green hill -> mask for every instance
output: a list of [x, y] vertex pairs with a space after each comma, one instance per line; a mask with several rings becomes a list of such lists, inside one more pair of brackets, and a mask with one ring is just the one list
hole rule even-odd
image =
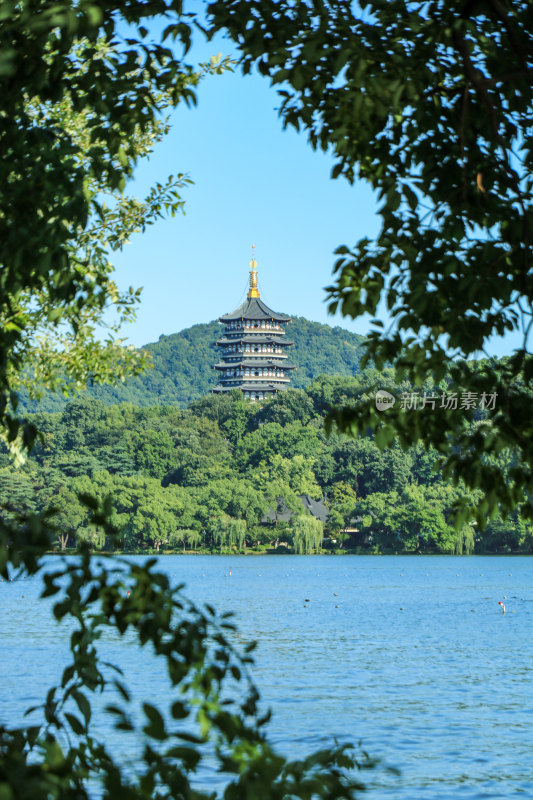
[[[145, 345], [144, 349], [150, 353], [153, 367], [143, 375], [116, 386], [95, 386], [88, 389], [88, 394], [108, 404], [129, 402], [139, 406], [174, 405], [185, 407], [193, 400], [206, 395], [217, 382], [217, 375], [213, 366], [219, 358], [215, 341], [221, 334], [223, 327], [214, 321], [206, 324], [197, 324], [178, 333], [161, 337], [157, 342]], [[289, 352], [290, 361], [299, 368], [292, 373], [291, 385], [302, 389], [315, 377], [322, 374], [352, 375], [358, 371], [363, 337], [337, 326], [333, 327], [307, 320], [296, 316], [288, 327], [287, 338], [294, 341], [295, 345]], [[64, 398], [48, 394], [38, 405], [39, 411], [58, 411], [64, 404]], [[21, 395], [21, 404], [29, 411], [37, 410], [37, 405]]]

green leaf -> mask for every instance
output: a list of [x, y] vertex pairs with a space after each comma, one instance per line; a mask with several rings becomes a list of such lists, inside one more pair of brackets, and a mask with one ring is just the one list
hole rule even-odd
[[191, 747], [181, 746], [176, 746], [166, 750], [166, 757], [182, 761], [186, 766], [187, 770], [194, 771], [201, 759], [201, 754], [195, 749]]
[[91, 707], [89, 702], [85, 695], [81, 691], [74, 689], [72, 692], [72, 696], [77, 704], [79, 709], [84, 717], [86, 725], [90, 722], [91, 716]]
[[156, 707], [147, 703], [143, 703], [143, 710], [150, 723], [142, 728], [146, 735], [161, 741], [166, 739], [167, 735], [163, 718], [162, 716]]
[[65, 712], [65, 717], [69, 724], [75, 734], [79, 735], [83, 735], [85, 731], [85, 727], [77, 717], [71, 713]]

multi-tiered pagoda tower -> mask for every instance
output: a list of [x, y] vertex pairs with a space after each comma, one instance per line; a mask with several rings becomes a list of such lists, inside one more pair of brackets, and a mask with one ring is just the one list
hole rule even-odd
[[296, 368], [287, 362], [286, 349], [295, 343], [285, 339], [285, 327], [291, 320], [290, 316], [275, 312], [260, 300], [260, 296], [257, 286], [257, 275], [254, 246], [250, 274], [250, 285], [246, 301], [234, 311], [219, 318], [219, 322], [225, 324], [224, 336], [215, 343], [222, 348], [221, 359], [214, 367], [220, 371], [220, 383], [213, 389], [214, 393], [228, 392], [235, 388], [240, 389], [246, 397], [252, 400], [264, 399], [286, 388], [290, 381], [290, 370]]

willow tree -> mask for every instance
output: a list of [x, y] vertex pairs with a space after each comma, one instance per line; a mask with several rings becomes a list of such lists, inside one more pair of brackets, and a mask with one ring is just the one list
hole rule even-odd
[[293, 547], [296, 554], [310, 554], [320, 548], [323, 540], [323, 523], [319, 520], [309, 515], [300, 514], [291, 520], [292, 536]]
[[[341, 429], [355, 435], [372, 428], [381, 447], [399, 439], [404, 446], [420, 441], [443, 454], [445, 472], [473, 487], [482, 487], [485, 497], [476, 509], [479, 523], [500, 504], [507, 510], [520, 505], [524, 514], [533, 517], [533, 431], [532, 398], [533, 264], [532, 189], [533, 7], [529, 0], [438, 0], [406, 2], [402, 0], [216, 0], [207, 7], [212, 32], [227, 31], [237, 45], [244, 73], [255, 69], [279, 89], [282, 124], [306, 131], [312, 148], [330, 151], [335, 162], [331, 177], [367, 181], [378, 197], [381, 228], [376, 237], [338, 247], [334, 282], [328, 289], [331, 310], [354, 318], [386, 308], [388, 322], [374, 318], [364, 358], [380, 368], [393, 363], [397, 376], [429, 391], [446, 377], [456, 393], [470, 392], [478, 407], [483, 397], [495, 396], [497, 401], [483, 425], [472, 428], [473, 405], [455, 409], [428, 404], [409, 414], [398, 403], [384, 413], [377, 410], [373, 398], [361, 398], [354, 408], [339, 410], [333, 417]], [[521, 334], [521, 343], [510, 358], [472, 363], [469, 359], [484, 352], [492, 338], [511, 332]], [[514, 465], [504, 472], [493, 460], [505, 447], [513, 453]]]
[[193, 529], [185, 528], [176, 530], [169, 538], [169, 541], [172, 546], [181, 543], [182, 547], [182, 552], [185, 553], [187, 546], [192, 549], [202, 542], [202, 534], [198, 531]]

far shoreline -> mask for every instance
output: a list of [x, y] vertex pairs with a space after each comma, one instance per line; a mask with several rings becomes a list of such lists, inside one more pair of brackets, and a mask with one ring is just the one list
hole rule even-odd
[[[441, 557], [445, 558], [452, 557], [515, 557], [520, 556], [531, 557], [533, 554], [529, 552], [504, 552], [454, 553], [408, 552], [354, 552], [353, 550], [329, 552], [306, 553], [257, 551], [243, 552], [211, 552], [168, 550], [156, 552], [148, 552], [144, 550], [93, 550], [90, 555], [107, 557], [116, 556], [143, 556], [151, 558], [174, 556], [183, 556], [190, 557], [201, 556], [238, 558], [259, 556], [280, 557], [294, 556], [301, 557], [331, 556], [378, 557], [390, 556], [395, 557]], [[68, 551], [52, 550], [46, 552], [46, 556], [60, 556], [77, 557], [82, 555], [82, 551], [70, 549]]]

